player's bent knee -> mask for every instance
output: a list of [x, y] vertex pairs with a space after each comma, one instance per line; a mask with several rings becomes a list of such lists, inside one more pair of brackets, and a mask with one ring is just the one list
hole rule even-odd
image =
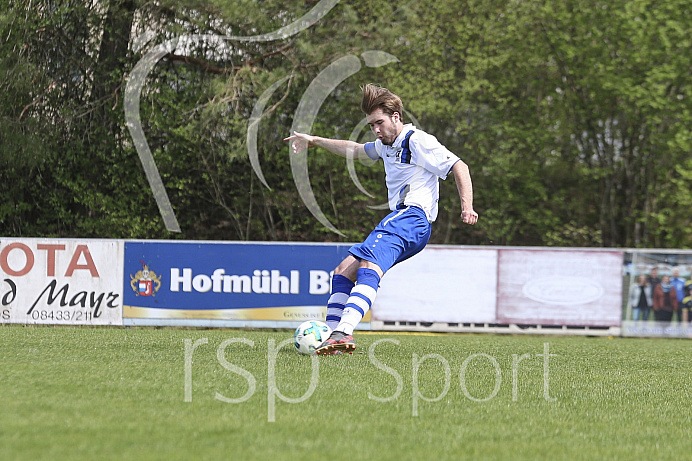
[[384, 273], [384, 272], [380, 267], [380, 266], [374, 263], [368, 261], [362, 260], [359, 266], [361, 268], [371, 269], [375, 271], [381, 279], [383, 277]]
[[349, 256], [340, 263], [334, 270], [334, 275], [341, 275], [348, 278], [353, 281], [355, 281], [356, 274], [359, 267], [359, 261], [355, 258], [353, 256]]

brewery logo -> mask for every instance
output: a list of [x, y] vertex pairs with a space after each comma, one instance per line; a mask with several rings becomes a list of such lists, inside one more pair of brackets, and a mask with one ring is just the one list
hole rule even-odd
[[130, 286], [137, 296], [154, 296], [161, 286], [161, 275], [157, 275], [154, 271], [150, 270], [148, 265], [141, 261], [143, 266], [142, 270], [138, 271], [134, 276], [130, 275], [131, 279]]

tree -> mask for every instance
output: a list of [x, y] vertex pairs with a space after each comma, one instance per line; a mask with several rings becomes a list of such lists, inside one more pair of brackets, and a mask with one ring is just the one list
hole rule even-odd
[[[676, 174], [673, 169], [689, 153], [689, 66], [685, 56], [689, 55], [689, 15], [679, 14], [690, 8], [681, 2], [669, 2], [663, 6], [649, 2], [479, 2], [439, 3], [422, 7], [407, 53], [425, 72], [413, 85], [404, 77], [401, 85], [421, 103], [415, 110], [445, 116], [436, 121], [420, 115], [440, 132], [449, 132], [450, 144], [468, 156], [477, 186], [479, 207], [486, 234], [480, 241], [507, 244], [532, 244], [634, 246], [681, 245], [681, 240], [663, 242], [656, 219], [659, 202]], [[460, 19], [442, 28], [425, 27], [425, 23], [442, 24], [458, 10]]]
[[[481, 220], [472, 228], [461, 225], [453, 180], [443, 181], [439, 215], [431, 241], [437, 243], [520, 245], [690, 247], [689, 199], [690, 105], [690, 6], [680, 0], [658, 3], [647, 0], [479, 1], [396, 2], [379, 5], [375, 15], [369, 2], [168, 0], [152, 3], [139, 0], [0, 0], [0, 53], [0, 125], [2, 172], [0, 226], [4, 235], [133, 238], [348, 241], [361, 240], [384, 212], [376, 207], [386, 201], [382, 170], [355, 162], [358, 185], [346, 163], [319, 149], [311, 150], [307, 165], [316, 203], [343, 237], [319, 224], [296, 190], [285, 138], [304, 94], [319, 74], [335, 62], [349, 55], [361, 68], [334, 88], [320, 107], [312, 132], [325, 136], [371, 140], [366, 130], [353, 132], [364, 116], [358, 110], [360, 84], [379, 82], [403, 96], [408, 116], [463, 158], [471, 168]], [[182, 232], [167, 232], [124, 117], [124, 90], [139, 61], [163, 45], [168, 46], [142, 84], [138, 112], [146, 138]], [[248, 124], [258, 107], [263, 109], [257, 124], [257, 152], [267, 189], [248, 158]], [[312, 25], [258, 41], [239, 38], [285, 31], [316, 8], [326, 8]], [[396, 57], [399, 61], [370, 67], [362, 54], [370, 50]]]

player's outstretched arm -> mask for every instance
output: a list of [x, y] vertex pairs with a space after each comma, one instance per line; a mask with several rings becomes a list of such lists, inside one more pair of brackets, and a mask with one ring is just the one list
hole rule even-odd
[[367, 157], [365, 152], [364, 145], [352, 141], [344, 140], [329, 139], [302, 133], [296, 132], [283, 140], [292, 142], [292, 147], [294, 154], [298, 154], [310, 146], [315, 146], [324, 148], [337, 155], [347, 158], [363, 158]]
[[459, 160], [452, 168], [452, 173], [455, 179], [461, 203], [461, 217], [464, 223], [474, 225], [478, 219], [478, 215], [473, 208], [473, 188], [470, 174], [468, 166], [463, 161]]

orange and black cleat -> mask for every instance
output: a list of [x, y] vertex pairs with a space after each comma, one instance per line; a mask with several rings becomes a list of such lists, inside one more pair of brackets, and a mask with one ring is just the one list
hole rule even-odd
[[314, 352], [318, 355], [329, 355], [343, 353], [347, 352], [352, 354], [356, 347], [356, 345], [352, 335], [346, 335], [345, 333], [338, 331], [334, 331], [327, 340], [320, 345]]

